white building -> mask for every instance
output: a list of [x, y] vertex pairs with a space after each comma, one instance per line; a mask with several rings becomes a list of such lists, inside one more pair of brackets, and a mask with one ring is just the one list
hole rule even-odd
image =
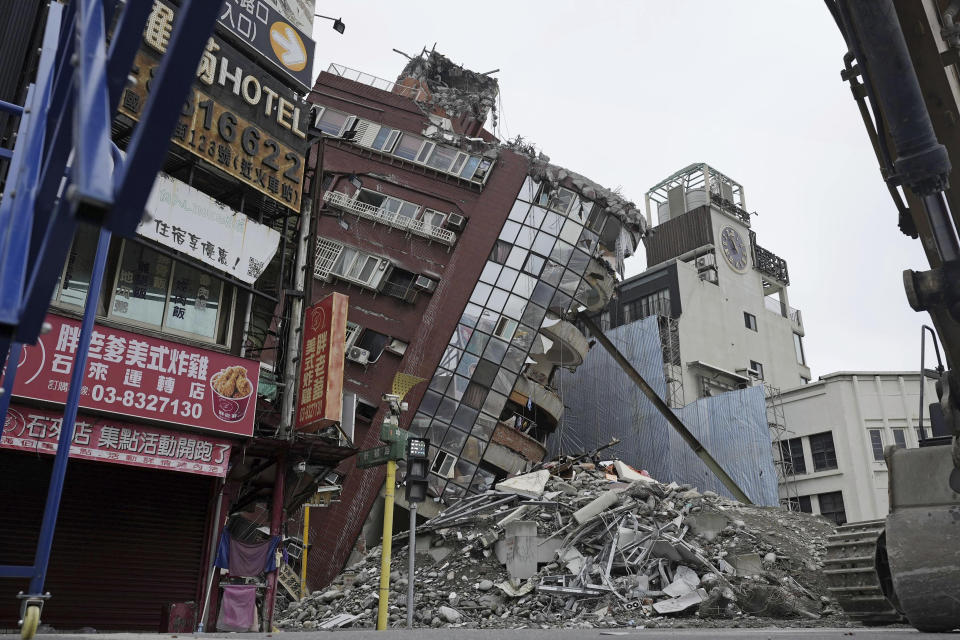
[[[780, 498], [794, 503], [800, 510], [830, 516], [839, 523], [864, 521], [886, 517], [888, 511], [887, 472], [883, 457], [883, 449], [889, 445], [916, 447], [919, 441], [920, 377], [918, 372], [838, 372], [821, 377], [818, 381], [782, 392], [781, 400], [788, 432], [780, 446], [787, 478], [780, 486]], [[928, 406], [937, 400], [933, 380], [925, 379], [923, 424], [928, 437], [931, 433]]]
[[670, 405], [681, 406], [696, 399], [764, 381], [777, 388], [795, 387], [811, 380], [803, 349], [804, 329], [800, 312], [790, 307], [787, 293], [789, 278], [786, 261], [757, 244], [756, 235], [751, 229], [742, 185], [703, 163], [688, 166], [652, 188], [646, 195], [648, 221], [654, 229], [644, 241], [648, 270], [620, 284], [618, 299], [599, 319], [604, 330], [655, 314], [672, 319], [669, 330], [663, 329]]

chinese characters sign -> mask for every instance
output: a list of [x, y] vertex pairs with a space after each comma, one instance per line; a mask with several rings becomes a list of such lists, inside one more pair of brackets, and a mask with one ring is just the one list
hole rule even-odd
[[277, 251], [281, 234], [271, 228], [253, 221], [246, 216], [223, 205], [196, 189], [161, 173], [157, 177], [146, 208], [151, 217], [143, 219], [137, 229], [138, 234], [175, 249], [248, 283], [255, 282]]
[[[89, 346], [88, 362], [80, 397], [80, 407], [249, 437], [253, 432], [259, 366], [258, 362], [101, 326], [96, 326]], [[48, 313], [46, 319], [53, 328], [34, 344], [23, 347], [13, 392], [15, 396], [49, 402], [65, 403], [78, 345], [80, 322]]]
[[304, 91], [310, 90], [315, 43], [304, 32], [289, 21], [266, 0], [224, 0], [218, 23], [241, 42], [264, 58], [296, 83]]
[[298, 401], [295, 425], [296, 430], [313, 431], [341, 420], [342, 392], [348, 297], [334, 292], [308, 309], [305, 315], [301, 356], [301, 371], [298, 386]]
[[[151, 468], [156, 468], [212, 476], [224, 477], [228, 468], [231, 444], [227, 441], [196, 434], [179, 433], [156, 427], [123, 423], [108, 419], [77, 415], [69, 457]], [[9, 408], [3, 427], [0, 448], [52, 454], [56, 454], [62, 421], [62, 413], [14, 405]]]
[[[307, 122], [309, 117], [295, 93], [280, 84], [271, 76], [219, 38], [210, 37], [197, 70], [193, 91], [186, 99], [172, 136], [173, 143], [293, 210], [299, 210], [302, 184]], [[154, 5], [144, 33], [144, 46], [137, 52], [131, 74], [133, 81], [123, 92], [119, 111], [137, 121], [147, 101], [153, 75], [169, 42], [175, 11], [173, 6], [158, 0]]]

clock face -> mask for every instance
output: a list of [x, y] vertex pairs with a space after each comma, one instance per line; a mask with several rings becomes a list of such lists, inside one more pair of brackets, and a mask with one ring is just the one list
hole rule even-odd
[[739, 272], [745, 272], [748, 262], [748, 258], [747, 251], [742, 237], [733, 227], [727, 226], [721, 229], [721, 247], [724, 256], [732, 268]]

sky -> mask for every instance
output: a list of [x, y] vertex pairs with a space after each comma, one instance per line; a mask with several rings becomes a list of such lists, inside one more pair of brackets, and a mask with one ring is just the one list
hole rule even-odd
[[[343, 19], [347, 30], [340, 36], [329, 21], [317, 19], [314, 28], [318, 72], [334, 62], [394, 81], [406, 61], [394, 48], [413, 56], [430, 47], [478, 73], [497, 69], [502, 103], [497, 133], [503, 140], [520, 135], [550, 157], [552, 161], [614, 189], [642, 207], [645, 191], [673, 172], [695, 162], [705, 162], [742, 184], [759, 244], [787, 260], [790, 274], [789, 301], [804, 314], [806, 358], [815, 378], [834, 371], [919, 369], [919, 331], [928, 316], [909, 309], [901, 282], [904, 268], [928, 268], [920, 244], [898, 232], [897, 216], [848, 86], [839, 79], [845, 45], [824, 4], [815, 0], [653, 0], [576, 2], [560, 0], [491, 0], [481, 3], [442, 3], [413, 0], [319, 0], [317, 12]], [[627, 262], [627, 277], [645, 270], [643, 248]]]

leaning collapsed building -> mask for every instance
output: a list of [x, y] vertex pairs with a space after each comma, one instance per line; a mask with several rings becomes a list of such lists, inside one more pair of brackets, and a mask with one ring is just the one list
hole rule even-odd
[[[406, 397], [410, 407], [400, 425], [430, 440], [430, 492], [441, 504], [490, 487], [493, 482], [544, 458], [545, 440], [558, 424], [564, 405], [552, 385], [559, 367], [576, 368], [589, 348], [587, 339], [569, 320], [573, 313], [604, 308], [614, 291], [617, 275], [647, 229], [645, 217], [632, 203], [518, 144], [502, 145], [483, 127], [497, 100], [497, 80], [464, 69], [432, 51], [411, 60], [395, 84], [335, 64], [319, 76], [309, 99], [316, 103], [314, 126], [324, 132], [320, 154], [324, 207], [318, 220], [312, 301], [336, 291], [350, 295], [344, 391], [357, 397], [355, 444], [363, 450], [377, 444], [384, 412], [379, 400], [398, 371], [427, 379]], [[342, 498], [313, 529], [310, 538], [321, 541], [310, 552], [310, 584], [328, 583], [355, 550], [364, 550], [357, 536], [383, 484], [383, 469], [361, 471], [350, 462], [341, 471], [347, 472]]]

